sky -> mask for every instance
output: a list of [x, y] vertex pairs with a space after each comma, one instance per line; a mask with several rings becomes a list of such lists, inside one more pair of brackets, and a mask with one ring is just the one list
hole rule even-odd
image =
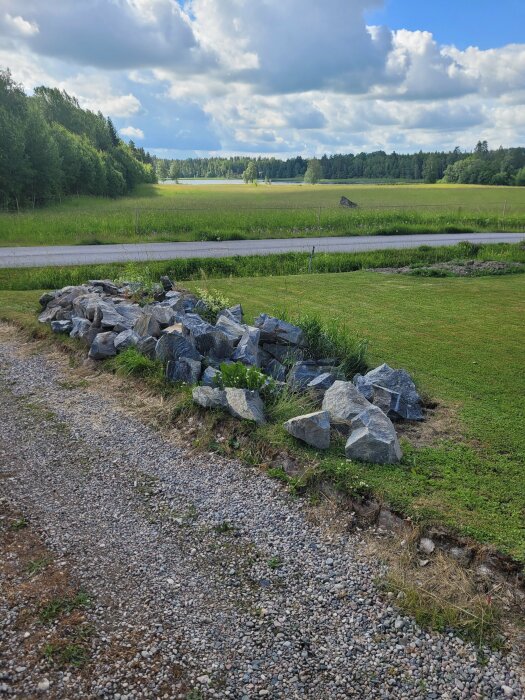
[[472, 150], [478, 140], [487, 140], [490, 147], [525, 145], [525, 0], [341, 0], [51, 0], [0, 0], [0, 68], [8, 68], [29, 94], [38, 84], [58, 87], [77, 97], [82, 106], [111, 116], [122, 137], [162, 157], [177, 158], [240, 154], [313, 157], [325, 154], [382, 150], [403, 152], [450, 149]]

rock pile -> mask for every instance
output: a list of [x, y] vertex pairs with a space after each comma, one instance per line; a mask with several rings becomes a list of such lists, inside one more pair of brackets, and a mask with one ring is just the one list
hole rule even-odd
[[222, 310], [213, 324], [201, 317], [208, 311], [205, 303], [189, 293], [175, 290], [169, 278], [162, 278], [154, 302], [141, 305], [133, 301], [133, 283], [118, 285], [109, 280], [91, 280], [86, 284], [66, 288], [42, 295], [40, 302], [43, 309], [38, 320], [50, 324], [54, 332], [68, 334], [83, 341], [89, 348], [89, 357], [95, 360], [109, 358], [131, 347], [164, 365], [168, 380], [194, 385], [193, 396], [195, 403], [206, 408], [221, 408], [238, 418], [261, 424], [265, 422], [264, 404], [259, 392], [242, 388], [222, 387], [220, 365], [237, 362], [260, 369], [277, 388], [309, 393], [323, 410], [286, 421], [284, 427], [291, 435], [318, 449], [328, 449], [332, 430], [347, 432], [346, 454], [348, 458], [379, 463], [392, 463], [401, 460], [401, 451], [392, 420], [423, 420], [421, 401], [411, 378], [405, 370], [394, 370], [385, 364], [348, 382], [341, 375], [338, 358], [309, 359], [302, 329], [283, 320], [263, 314], [259, 315], [252, 326], [244, 323], [242, 307], [238, 305]]

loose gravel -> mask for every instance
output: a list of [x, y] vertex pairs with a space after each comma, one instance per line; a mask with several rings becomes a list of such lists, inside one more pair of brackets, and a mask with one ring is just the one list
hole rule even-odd
[[92, 602], [87, 614], [95, 630], [86, 667], [60, 669], [45, 659], [25, 669], [16, 657], [28, 633], [18, 622], [22, 610], [1, 611], [0, 694], [10, 698], [151, 698], [320, 699], [367, 698], [426, 700], [525, 697], [515, 659], [486, 650], [482, 664], [475, 648], [452, 635], [428, 634], [379, 595], [373, 581], [380, 572], [377, 564], [365, 558], [359, 532], [335, 532], [312, 525], [305, 503], [286, 494], [279, 485], [254, 468], [210, 454], [195, 455], [166, 441], [157, 433], [122, 411], [116, 400], [65, 383], [60, 370], [45, 354], [22, 355], [11, 342], [0, 343], [0, 458], [5, 496], [39, 528], [56, 557], [69, 563]]

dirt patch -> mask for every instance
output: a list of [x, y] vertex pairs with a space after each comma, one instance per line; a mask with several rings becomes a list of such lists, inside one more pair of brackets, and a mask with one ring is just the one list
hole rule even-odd
[[455, 261], [431, 264], [432, 265], [374, 268], [368, 271], [386, 274], [399, 274], [419, 276], [453, 276], [464, 277], [480, 275], [497, 275], [511, 273], [521, 272], [525, 271], [525, 264], [517, 262], [489, 261], [470, 260], [466, 261]]
[[417, 448], [432, 446], [443, 440], [458, 440], [465, 441], [465, 437], [460, 419], [458, 415], [459, 406], [448, 404], [434, 404], [430, 407], [425, 408], [425, 420], [420, 422], [401, 421], [395, 423], [396, 432], [400, 438], [404, 438]]

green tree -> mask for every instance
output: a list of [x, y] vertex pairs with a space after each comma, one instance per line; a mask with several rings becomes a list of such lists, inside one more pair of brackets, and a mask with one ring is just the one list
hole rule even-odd
[[313, 185], [318, 183], [322, 177], [322, 173], [321, 162], [317, 159], [309, 159], [305, 175], [304, 176], [304, 182], [308, 183]]
[[171, 179], [177, 183], [180, 176], [180, 170], [179, 165], [177, 161], [173, 161], [171, 165], [171, 166], [169, 174], [170, 179]]
[[256, 163], [254, 161], [250, 161], [247, 166], [242, 175], [243, 179], [245, 183], [253, 183], [257, 181], [258, 174], [257, 169]]

